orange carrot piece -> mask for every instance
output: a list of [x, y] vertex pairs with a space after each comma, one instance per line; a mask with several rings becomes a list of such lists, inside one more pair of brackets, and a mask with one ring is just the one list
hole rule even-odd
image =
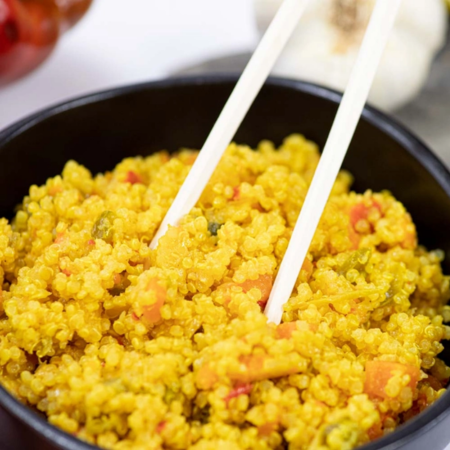
[[[377, 201], [373, 200], [372, 205], [368, 207], [361, 203], [354, 205], [350, 210], [349, 215], [350, 219], [349, 230], [349, 238], [352, 244], [352, 248], [356, 250], [359, 248], [361, 237], [355, 229], [356, 224], [361, 220], [367, 220], [370, 212], [372, 208], [377, 208], [382, 215], [382, 207]], [[374, 231], [372, 223], [371, 225], [371, 232]]]
[[367, 220], [370, 212], [372, 208], [377, 208], [381, 214], [382, 211], [381, 206], [377, 201], [372, 201], [372, 206], [368, 207], [361, 203], [356, 205], [351, 208], [350, 213], [350, 221], [353, 227], [361, 220]]
[[246, 293], [253, 288], [259, 289], [261, 293], [261, 299], [257, 303], [263, 308], [264, 308], [269, 298], [273, 283], [273, 279], [272, 275], [260, 275], [258, 279], [254, 280], [247, 280], [242, 283], [238, 283], [230, 282], [220, 285], [216, 290], [225, 293], [225, 303], [227, 304], [231, 299], [229, 292], [233, 287], [241, 287], [244, 293]]
[[395, 374], [400, 373], [401, 375], [408, 374], [410, 377], [410, 381], [408, 385], [412, 390], [415, 390], [420, 377], [420, 370], [415, 366], [392, 362], [382, 361], [368, 361], [365, 366], [366, 376], [364, 392], [373, 397], [389, 398], [385, 391], [385, 389], [389, 381]]
[[356, 204], [358, 205], [353, 206], [350, 211], [350, 222], [353, 227], [355, 227], [357, 223], [361, 220], [367, 219], [368, 213], [368, 209], [365, 205], [361, 204]]
[[165, 288], [159, 284], [157, 278], [152, 278], [147, 286], [147, 290], [153, 290], [156, 295], [156, 302], [152, 305], [147, 305], [143, 307], [143, 315], [146, 320], [152, 324], [158, 323], [161, 319], [161, 309], [165, 302], [167, 293]]
[[245, 293], [254, 288], [259, 289], [261, 293], [261, 297], [260, 302], [267, 302], [271, 292], [273, 283], [273, 279], [272, 275], [265, 275], [260, 275], [258, 279], [254, 280], [247, 280], [237, 286], [242, 286], [242, 288]]
[[141, 176], [135, 172], [133, 171], [128, 171], [125, 181], [126, 182], [133, 184], [142, 183], [143, 181]]

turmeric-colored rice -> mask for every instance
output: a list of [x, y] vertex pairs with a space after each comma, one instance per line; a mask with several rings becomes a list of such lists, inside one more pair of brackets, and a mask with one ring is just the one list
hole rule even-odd
[[442, 339], [450, 339], [450, 329], [442, 323], [450, 319], [449, 280], [441, 271], [442, 252], [418, 247], [415, 226], [405, 208], [389, 192], [357, 194], [349, 191], [352, 179], [347, 172], [340, 173], [279, 327], [267, 323], [263, 310], [319, 158], [318, 147], [297, 134], [286, 139], [278, 150], [266, 140], [256, 149], [231, 144], [195, 209], [163, 237], [154, 252], [148, 245], [198, 153], [186, 149], [171, 157], [167, 152], [124, 160], [113, 171], [93, 177], [87, 169], [72, 161], [67, 163], [62, 175], [48, 180], [44, 187], [32, 186], [10, 225], [6, 219], [0, 220], [1, 292], [0, 313], [0, 381], [14, 396], [47, 416], [50, 423], [81, 439], [107, 449], [121, 450], [192, 449], [198, 450], [271, 449], [351, 449], [385, 435], [438, 399], [444, 393], [450, 370], [437, 356], [443, 350]]

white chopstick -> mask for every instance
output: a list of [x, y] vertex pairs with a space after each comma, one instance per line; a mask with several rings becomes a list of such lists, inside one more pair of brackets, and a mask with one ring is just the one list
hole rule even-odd
[[354, 68], [331, 131], [296, 225], [287, 250], [280, 266], [265, 312], [269, 322], [279, 324], [282, 318], [283, 306], [291, 296], [295, 283], [310, 246], [312, 240], [335, 181], [355, 131], [370, 91], [371, 86], [395, 21], [402, 0], [378, 0], [376, 4]]
[[150, 246], [152, 248], [156, 248], [158, 241], [165, 233], [169, 225], [177, 225], [182, 217], [189, 213], [199, 199], [227, 147], [233, 138], [237, 130], [269, 74], [272, 68], [311, 0], [284, 0], [271, 24], [266, 32], [238, 82], [213, 128], [189, 174], [172, 204]]

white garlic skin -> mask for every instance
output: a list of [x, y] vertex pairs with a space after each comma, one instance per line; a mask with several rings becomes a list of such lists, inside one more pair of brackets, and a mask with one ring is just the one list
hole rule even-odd
[[[366, 27], [376, 0], [314, 0], [306, 12], [274, 69], [274, 75], [314, 82], [340, 91], [344, 91], [357, 56]], [[447, 30], [447, 12], [443, 0], [404, 0], [401, 7], [394, 29], [376, 76], [368, 102], [384, 110], [389, 111], [397, 109], [411, 101], [421, 90], [427, 79], [433, 59], [444, 44]], [[258, 28], [263, 34], [283, 0], [253, 0]]]

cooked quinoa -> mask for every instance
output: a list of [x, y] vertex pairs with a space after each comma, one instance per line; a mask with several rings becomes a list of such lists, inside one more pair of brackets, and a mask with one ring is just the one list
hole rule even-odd
[[415, 227], [408, 212], [389, 192], [356, 194], [350, 191], [352, 177], [344, 171], [339, 175], [291, 297], [286, 305], [280, 327], [267, 323], [263, 310], [319, 158], [318, 147], [297, 134], [286, 139], [279, 149], [264, 140], [255, 151], [245, 146], [231, 144], [197, 205], [178, 227], [171, 227], [154, 251], [148, 245], [198, 154], [187, 149], [171, 156], [167, 152], [124, 160], [113, 171], [93, 177], [87, 169], [70, 160], [61, 174], [40, 187], [32, 186], [12, 222], [0, 219], [1, 291], [0, 314], [0, 371], [2, 384], [21, 401], [47, 415], [49, 422], [82, 439], [110, 450], [193, 449], [198, 450], [271, 449], [351, 449], [390, 432], [439, 398], [445, 391], [450, 370], [438, 356], [450, 331], [442, 322], [450, 319], [449, 278], [440, 271], [443, 253], [418, 246]]

